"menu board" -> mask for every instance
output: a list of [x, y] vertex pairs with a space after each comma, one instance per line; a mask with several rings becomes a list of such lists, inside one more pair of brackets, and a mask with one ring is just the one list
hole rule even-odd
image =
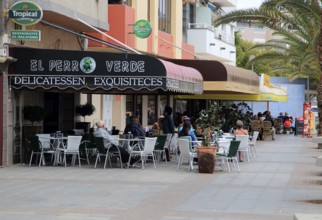
[[311, 134], [310, 130], [311, 131], [310, 127], [311, 115], [311, 104], [309, 103], [304, 103], [303, 108], [303, 137], [306, 136], [307, 138], [311, 138]]

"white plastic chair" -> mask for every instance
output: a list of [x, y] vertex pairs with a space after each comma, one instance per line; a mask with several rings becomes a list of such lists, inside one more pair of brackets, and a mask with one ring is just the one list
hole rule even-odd
[[[52, 154], [52, 156], [51, 160], [53, 160], [55, 152], [55, 148], [54, 150], [53, 146], [50, 141], [50, 136], [51, 138], [50, 134], [36, 134], [36, 136], [38, 136], [39, 141], [41, 145], [43, 152], [48, 154]], [[43, 155], [42, 160], [43, 165], [45, 165], [45, 158]]]
[[257, 157], [256, 146], [255, 147], [256, 143], [259, 133], [258, 131], [254, 131], [253, 134], [252, 140], [250, 142], [249, 140], [249, 145], [251, 153], [253, 157]]
[[[72, 162], [73, 166], [75, 163], [75, 157], [78, 156], [78, 159], [79, 167], [81, 167], [80, 157], [79, 148], [81, 142], [82, 136], [68, 136], [66, 145], [64, 145], [64, 148], [57, 148], [58, 155], [60, 153], [64, 153], [63, 160], [66, 168], [66, 155], [70, 154], [73, 155]], [[58, 158], [56, 156], [55, 163], [56, 164]]]
[[193, 162], [194, 158], [197, 158], [197, 154], [196, 152], [192, 152], [191, 149], [190, 144], [190, 140], [187, 138], [179, 138], [178, 141], [178, 145], [180, 152], [180, 154], [178, 160], [177, 170], [179, 170], [180, 166], [182, 163], [184, 157], [188, 157], [189, 159], [189, 164], [188, 171], [193, 170]]
[[237, 140], [241, 141], [238, 151], [244, 153], [247, 159], [247, 162], [251, 161], [249, 159], [249, 135], [236, 135], [236, 140]]
[[[143, 170], [145, 167], [146, 161], [149, 155], [150, 156], [151, 156], [153, 161], [154, 167], [155, 169], [156, 167], [156, 163], [155, 159], [154, 150], [157, 138], [158, 137], [151, 137], [153, 138], [146, 137], [144, 143], [144, 144], [143, 148], [139, 142], [137, 145], [133, 146], [133, 148], [130, 153], [130, 159], [132, 156], [139, 155], [141, 156], [142, 168]], [[128, 166], [129, 168], [129, 164], [128, 162]]]

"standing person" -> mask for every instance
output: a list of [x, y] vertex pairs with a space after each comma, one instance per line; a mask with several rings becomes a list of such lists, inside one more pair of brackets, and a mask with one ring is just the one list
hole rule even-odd
[[170, 106], [166, 106], [163, 113], [164, 113], [165, 118], [163, 122], [163, 133], [166, 134], [171, 133], [173, 134], [175, 130], [174, 123], [172, 115], [172, 108]]
[[[169, 133], [173, 135], [175, 131], [174, 121], [172, 115], [172, 108], [170, 106], [166, 106], [163, 112], [164, 117], [165, 117], [163, 121], [163, 133], [165, 134], [169, 134]], [[165, 152], [167, 161], [170, 161], [170, 155], [169, 150], [167, 147]]]
[[127, 125], [124, 130], [124, 134], [126, 134], [130, 133], [134, 136], [132, 137], [140, 137], [145, 136], [144, 128], [140, 125], [138, 117], [134, 116], [131, 119], [131, 120], [130, 124]]

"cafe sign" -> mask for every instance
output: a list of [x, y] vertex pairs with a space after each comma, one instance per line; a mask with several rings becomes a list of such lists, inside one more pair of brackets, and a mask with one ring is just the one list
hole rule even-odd
[[134, 26], [133, 30], [135, 35], [136, 36], [143, 39], [148, 37], [151, 33], [152, 32], [152, 28], [149, 22], [145, 20], [138, 20], [134, 25]]
[[50, 89], [54, 88], [63, 89], [72, 88], [78, 90], [83, 88], [92, 90], [99, 89], [108, 90], [112, 89], [123, 90], [129, 89], [137, 91], [143, 89], [152, 91], [157, 89], [166, 90], [167, 79], [166, 78], [166, 69], [158, 59], [148, 56], [129, 54], [121, 54], [96, 52], [74, 51], [48, 50], [42, 49], [20, 48], [12, 48], [11, 53], [18, 61], [12, 66], [10, 74], [10, 86], [17, 89], [24, 88], [28, 88], [33, 89], [37, 88]]
[[17, 24], [25, 26], [37, 24], [42, 18], [43, 14], [41, 7], [37, 4], [33, 2], [25, 1], [21, 1], [12, 5], [9, 11], [9, 18], [14, 22]]

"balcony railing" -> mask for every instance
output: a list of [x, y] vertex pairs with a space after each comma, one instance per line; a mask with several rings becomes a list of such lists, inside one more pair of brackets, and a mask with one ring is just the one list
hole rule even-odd
[[226, 43], [233, 45], [235, 45], [235, 37], [230, 34], [227, 34], [225, 31], [219, 30], [214, 27], [204, 23], [189, 23], [188, 28], [189, 29], [206, 29], [214, 33], [214, 38], [218, 40], [220, 40]]

